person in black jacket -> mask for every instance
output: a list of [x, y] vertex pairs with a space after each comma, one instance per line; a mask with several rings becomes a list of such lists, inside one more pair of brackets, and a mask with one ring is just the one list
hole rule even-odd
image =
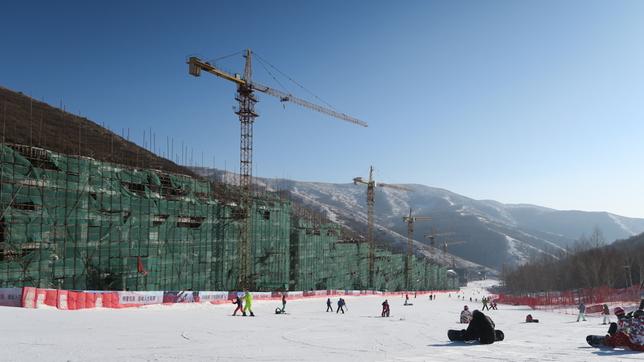
[[499, 330], [495, 330], [495, 325], [489, 316], [484, 315], [481, 311], [475, 310], [472, 315], [472, 319], [469, 324], [467, 330], [448, 330], [448, 338], [452, 341], [478, 341], [482, 344], [491, 344], [497, 341], [501, 341], [505, 338], [503, 332]]

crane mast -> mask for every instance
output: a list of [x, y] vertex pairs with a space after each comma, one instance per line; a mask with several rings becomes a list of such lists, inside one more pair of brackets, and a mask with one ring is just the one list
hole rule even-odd
[[414, 223], [418, 221], [428, 221], [433, 218], [426, 216], [412, 216], [412, 211], [410, 207], [409, 215], [403, 217], [403, 222], [407, 223], [407, 253], [405, 261], [404, 269], [405, 285], [406, 289], [409, 290], [411, 285], [411, 274], [413, 251], [413, 243]]
[[199, 78], [202, 70], [218, 77], [232, 82], [237, 85], [237, 93], [235, 98], [238, 103], [238, 107], [235, 112], [240, 120], [240, 177], [239, 181], [240, 193], [240, 204], [235, 213], [238, 219], [242, 220], [240, 227], [240, 238], [238, 247], [239, 257], [239, 274], [238, 285], [240, 289], [248, 290], [254, 288], [254, 280], [252, 268], [252, 259], [250, 232], [252, 230], [250, 212], [252, 205], [252, 167], [253, 145], [253, 124], [258, 115], [255, 110], [256, 98], [254, 92], [258, 91], [278, 98], [283, 102], [290, 102], [315, 111], [349, 122], [362, 126], [367, 128], [367, 123], [351, 116], [324, 107], [304, 100], [289, 94], [252, 81], [252, 53], [251, 49], [246, 49], [243, 55], [245, 59], [243, 75], [231, 74], [197, 57], [190, 57], [187, 62], [189, 67], [189, 74]]
[[[363, 184], [367, 186], [367, 241], [369, 245], [368, 256], [368, 288], [375, 289], [374, 281], [375, 267], [375, 241], [373, 236], [374, 224], [375, 194], [376, 182], [373, 177], [374, 170], [373, 166], [370, 166], [369, 173], [369, 177], [367, 181], [365, 181], [360, 177], [356, 177], [352, 180], [355, 185], [359, 184]], [[376, 186], [390, 188], [403, 191], [412, 191], [405, 187], [397, 185], [380, 183]]]

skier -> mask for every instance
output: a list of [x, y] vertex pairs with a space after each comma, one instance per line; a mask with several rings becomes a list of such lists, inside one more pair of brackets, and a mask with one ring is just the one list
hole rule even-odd
[[582, 302], [580, 302], [578, 308], [579, 313], [577, 318], [577, 322], [581, 321], [580, 320], [580, 318], [584, 320], [582, 321], [586, 321], [585, 315], [586, 307], [584, 303]]
[[253, 298], [251, 293], [248, 291], [246, 291], [246, 293], [244, 297], [245, 304], [243, 312], [243, 316], [246, 316], [246, 312], [248, 311], [250, 312], [250, 316], [254, 317], [255, 316], [252, 310], [252, 302]]
[[460, 323], [468, 323], [470, 322], [472, 318], [472, 314], [469, 310], [468, 306], [466, 304], [460, 315]]
[[483, 297], [482, 300], [483, 305], [482, 310], [488, 310], [490, 309], [488, 305], [488, 299], [485, 297]]
[[495, 325], [489, 316], [484, 315], [481, 311], [476, 310], [473, 312], [472, 319], [467, 328], [459, 331], [457, 330], [448, 330], [448, 338], [452, 341], [478, 341], [482, 344], [491, 344], [497, 341], [502, 341], [504, 338], [504, 333], [500, 330], [495, 330]]
[[333, 312], [332, 303], [330, 299], [331, 298], [327, 298], [327, 303], [326, 301], [327, 308], [326, 312], [329, 312], [329, 309], [332, 313]]
[[491, 307], [493, 310], [497, 310], [497, 303], [496, 301], [492, 301], [491, 303]]
[[238, 294], [237, 297], [232, 300], [232, 303], [237, 305], [237, 306], [233, 314], [233, 316], [236, 316], [237, 311], [244, 313], [243, 308], [243, 303], [241, 298], [240, 298]]
[[603, 304], [603, 308], [602, 312], [603, 318], [603, 325], [610, 324], [610, 315], [609, 306], [608, 308], [607, 304]]
[[286, 299], [286, 293], [282, 293], [282, 313], [285, 313]]
[[390, 308], [389, 304], [387, 300], [385, 300], [382, 304], [382, 309], [381, 316], [384, 317], [389, 317], [390, 315]]
[[346, 304], [343, 298], [339, 298], [338, 302], [337, 303], [337, 308], [336, 313], [342, 311], [343, 315], [345, 312], [344, 307]]

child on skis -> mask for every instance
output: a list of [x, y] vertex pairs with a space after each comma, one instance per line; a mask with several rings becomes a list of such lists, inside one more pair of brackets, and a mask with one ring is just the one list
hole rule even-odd
[[232, 301], [233, 304], [236, 304], [236, 308], [233, 314], [233, 316], [236, 316], [236, 314], [238, 311], [244, 313], [245, 316], [245, 314], [243, 311], [243, 304], [242, 300], [238, 294], [237, 293], [236, 299], [235, 297]]

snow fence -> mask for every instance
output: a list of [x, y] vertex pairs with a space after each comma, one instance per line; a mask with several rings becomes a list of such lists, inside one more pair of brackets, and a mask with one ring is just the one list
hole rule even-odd
[[[230, 291], [75, 291], [26, 287], [22, 288], [4, 288], [0, 289], [0, 305], [27, 308], [54, 308], [64, 310], [74, 310], [100, 308], [127, 308], [158, 304], [195, 303], [202, 303], [221, 304], [228, 303], [238, 296], [242, 296], [244, 292]], [[403, 296], [408, 293], [411, 297], [414, 293], [398, 292], [386, 292], [367, 290], [319, 290], [315, 291], [263, 292], [252, 292], [253, 300], [280, 300], [285, 293], [289, 300], [309, 298], [325, 298], [335, 296], [367, 296], [371, 295], [392, 296]], [[439, 290], [435, 291], [417, 291], [416, 295], [422, 295], [446, 293], [455, 291]], [[11, 303], [1, 303], [4, 300], [11, 300]]]

